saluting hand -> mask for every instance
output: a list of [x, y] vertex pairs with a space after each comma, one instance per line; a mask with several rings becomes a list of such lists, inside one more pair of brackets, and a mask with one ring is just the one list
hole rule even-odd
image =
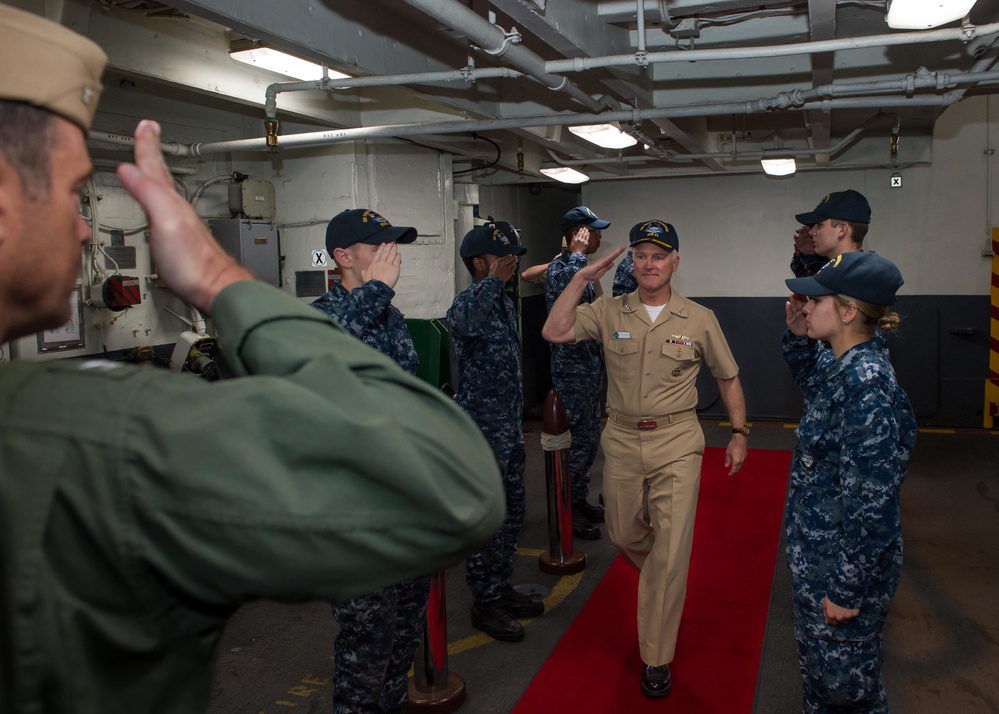
[[584, 279], [588, 282], [597, 280], [614, 267], [614, 262], [627, 248], [623, 246], [607, 256], [598, 260], [592, 262], [584, 268], [578, 271], [575, 275]]
[[509, 281], [516, 271], [517, 266], [519, 261], [516, 255], [506, 255], [495, 260], [490, 267], [489, 271], [489, 275], [494, 275], [498, 277], [505, 283]]
[[399, 279], [401, 268], [401, 255], [395, 242], [380, 244], [376, 250], [369, 265], [366, 270], [362, 271], [362, 280], [366, 282], [373, 280], [379, 280], [393, 289]]
[[786, 303], [786, 325], [793, 335], [800, 337], [807, 334], [807, 329], [806, 318], [803, 309], [808, 299], [793, 293]]
[[220, 247], [190, 204], [177, 192], [160, 150], [160, 125], [153, 121], [143, 119], [135, 130], [134, 163], [125, 163], [118, 167], [118, 175], [128, 193], [138, 201], [148, 217], [150, 251], [158, 273], [168, 287], [184, 300], [200, 310], [207, 312], [218, 293], [233, 282], [253, 279], [253, 275]]
[[572, 236], [567, 249], [571, 252], [579, 252], [586, 253], [589, 246], [589, 229], [585, 227], [578, 229]]
[[794, 247], [797, 252], [801, 254], [814, 255], [815, 251], [814, 243], [811, 236], [811, 226], [801, 226], [796, 232], [793, 237]]

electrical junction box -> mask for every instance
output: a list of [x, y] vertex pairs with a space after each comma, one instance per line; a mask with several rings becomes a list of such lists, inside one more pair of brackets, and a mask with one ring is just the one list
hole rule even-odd
[[235, 215], [240, 215], [250, 219], [273, 219], [276, 214], [275, 189], [271, 182], [248, 178], [229, 185], [229, 210]]
[[259, 279], [276, 286], [281, 287], [280, 272], [280, 260], [276, 226], [272, 222], [241, 219], [216, 219], [209, 222], [210, 231], [221, 246]]
[[94, 284], [90, 286], [90, 301], [93, 305], [113, 311], [120, 311], [136, 305], [141, 304], [141, 290], [139, 278], [115, 274], [106, 279], [103, 283]]
[[211, 381], [219, 379], [219, 370], [214, 358], [217, 351], [217, 343], [214, 337], [207, 335], [201, 335], [191, 331], [181, 333], [171, 355], [170, 364], [171, 370], [179, 372], [191, 372]]

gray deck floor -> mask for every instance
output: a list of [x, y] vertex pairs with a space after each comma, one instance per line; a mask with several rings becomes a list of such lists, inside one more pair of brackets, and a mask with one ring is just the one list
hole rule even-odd
[[[903, 496], [903, 523], [906, 547], [902, 581], [886, 629], [886, 679], [892, 711], [908, 714], [999, 712], [999, 450], [999, 433], [981, 430], [952, 433], [921, 432]], [[468, 699], [461, 711], [471, 714], [504, 714], [510, 711], [583, 605], [616, 555], [607, 539], [575, 544], [587, 554], [587, 568], [575, 582], [539, 572], [536, 554], [546, 549], [544, 458], [537, 436], [541, 425], [528, 421], [528, 512], [513, 582], [528, 583], [546, 591], [558, 586], [562, 600], [551, 611], [529, 623], [527, 639], [517, 644], [498, 643], [472, 629], [468, 621], [469, 596], [461, 566], [447, 572], [448, 640], [463, 650], [449, 658], [450, 668], [465, 679]], [[337, 628], [326, 603], [314, 602], [289, 606], [263, 601], [244, 606], [231, 621], [221, 647], [210, 714], [270, 714], [274, 712], [331, 712], [332, 646]], [[800, 694], [789, 603], [789, 580], [781, 551], [778, 561], [754, 711], [758, 714], [789, 714], [800, 711]], [[755, 424], [751, 448], [791, 449], [794, 431], [779, 424]], [[728, 430], [713, 422], [703, 422], [708, 445], [721, 446], [727, 441]], [[600, 456], [591, 486], [593, 495], [600, 490]]]

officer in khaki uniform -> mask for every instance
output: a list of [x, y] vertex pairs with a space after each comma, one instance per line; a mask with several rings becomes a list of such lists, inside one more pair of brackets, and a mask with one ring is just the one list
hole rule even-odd
[[576, 307], [586, 281], [598, 279], [611, 269], [624, 248], [580, 271], [551, 311], [542, 333], [549, 342], [598, 341], [604, 346], [608, 379], [608, 422], [601, 441], [605, 456], [603, 488], [609, 537], [640, 574], [638, 616], [643, 692], [652, 698], [668, 695], [672, 685], [668, 663], [672, 660], [684, 602], [704, 441], [695, 410], [697, 399], [695, 381], [702, 363], [708, 367], [717, 382], [734, 428], [724, 462], [732, 474], [740, 469], [746, 457], [748, 428], [745, 424], [745, 404], [736, 364], [713, 312], [672, 291], [670, 280], [679, 265], [678, 238], [675, 228], [665, 221], [653, 220], [634, 225], [630, 234], [638, 291]]
[[[227, 361], [239, 377], [209, 384], [188, 375], [103, 360], [31, 362], [26, 359], [0, 364], [0, 712], [6, 714], [196, 713], [208, 709], [214, 657], [226, 618], [249, 599], [264, 597], [285, 601], [344, 598], [446, 567], [487, 541], [504, 520], [504, 491], [492, 452], [476, 425], [448, 399], [365, 345], [315, 309], [255, 279], [214, 241], [189, 203], [177, 192], [159, 149], [161, 133], [156, 122], [142, 121], [135, 131], [135, 163], [119, 166], [118, 177], [148, 215], [148, 246], [160, 277], [182, 300], [211, 316]], [[79, 194], [92, 170], [85, 139], [97, 104], [105, 55], [94, 43], [42, 17], [0, 3], [0, 62], [10, 70], [0, 76], [0, 342], [65, 324], [90, 230], [79, 214]]]

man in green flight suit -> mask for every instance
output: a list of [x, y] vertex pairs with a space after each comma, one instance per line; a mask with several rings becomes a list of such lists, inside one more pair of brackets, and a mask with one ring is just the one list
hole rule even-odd
[[[142, 370], [103, 360], [11, 363], [0, 366], [0, 714], [29, 712], [93, 714], [154, 712], [188, 714], [207, 710], [212, 660], [226, 618], [243, 602], [260, 596], [287, 601], [346, 598], [452, 565], [489, 539], [504, 520], [504, 491], [492, 452], [478, 429], [461, 409], [307, 305], [254, 278], [215, 243], [193, 209], [176, 191], [159, 149], [160, 128], [145, 120], [135, 130], [135, 163], [120, 166], [118, 177], [149, 216], [149, 248], [161, 279], [187, 303], [212, 315], [225, 357], [239, 378], [210, 383], [164, 370]], [[90, 229], [78, 213], [79, 193], [92, 171], [84, 142], [97, 104], [106, 56], [94, 43], [35, 15], [0, 4], [0, 61], [19, 70], [0, 77], [0, 342], [64, 324]]]

